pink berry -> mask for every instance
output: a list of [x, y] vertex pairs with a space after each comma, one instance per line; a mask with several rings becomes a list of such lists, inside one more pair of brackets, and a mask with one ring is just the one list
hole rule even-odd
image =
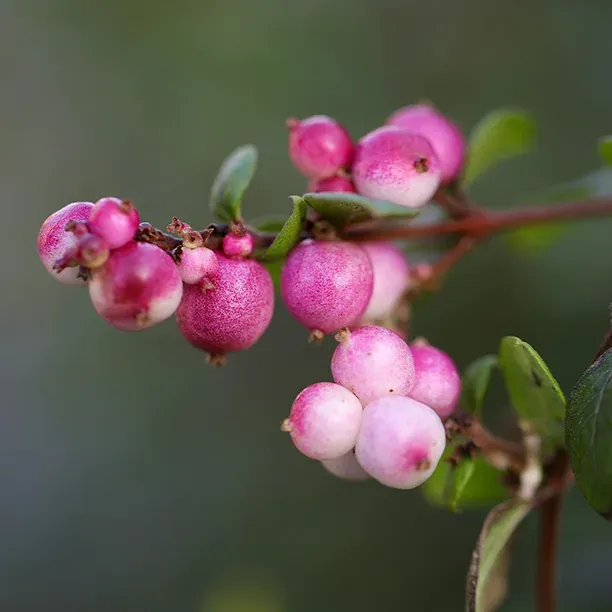
[[105, 240], [111, 250], [122, 247], [132, 240], [139, 226], [140, 220], [139, 213], [132, 203], [117, 198], [107, 197], [96, 202], [89, 221], [90, 232], [99, 236]]
[[439, 186], [441, 174], [440, 164], [428, 140], [423, 137], [394, 126], [385, 126], [367, 134], [358, 144], [352, 169], [353, 180], [358, 192], [369, 198], [388, 201], [411, 208], [420, 208], [429, 202]]
[[354, 146], [350, 137], [346, 130], [332, 118], [322, 115], [316, 115], [303, 120], [289, 119], [286, 124], [289, 129], [289, 155], [296, 168], [304, 175], [313, 178], [323, 178], [332, 176], [342, 169], [350, 166], [353, 155]]
[[466, 149], [466, 141], [459, 127], [448, 118], [427, 105], [411, 105], [398, 110], [389, 117], [387, 124], [399, 127], [423, 136], [429, 141], [440, 163], [442, 182], [447, 183], [457, 178], [463, 166]]
[[182, 247], [181, 258], [178, 268], [183, 282], [187, 284], [195, 284], [206, 278], [212, 279], [216, 274], [218, 269], [218, 260], [216, 254], [212, 250], [202, 246], [195, 248]]
[[459, 400], [461, 392], [461, 380], [460, 375], [452, 359], [444, 352], [432, 346], [417, 344], [411, 346], [416, 372], [414, 385], [408, 396], [429, 406], [442, 418], [449, 416], [455, 409]]
[[369, 479], [370, 477], [359, 464], [354, 451], [349, 451], [348, 453], [338, 458], [320, 461], [321, 463], [326, 470], [337, 477], [350, 481], [361, 481]]
[[281, 273], [281, 294], [290, 313], [310, 330], [325, 333], [332, 333], [344, 327], [353, 325], [360, 319], [371, 297], [373, 282], [372, 265], [366, 253], [360, 246], [350, 242], [305, 240], [293, 249], [285, 261]]
[[355, 450], [357, 460], [365, 471], [384, 485], [399, 489], [413, 489], [429, 478], [435, 469], [445, 448], [446, 440], [445, 429], [438, 415], [429, 407], [411, 398], [396, 396], [379, 399], [365, 408]]
[[82, 285], [86, 282], [78, 277], [78, 268], [74, 267], [66, 268], [59, 273], [54, 270], [54, 264], [69, 251], [75, 249], [77, 238], [72, 232], [65, 230], [70, 221], [88, 222], [94, 204], [89, 202], [74, 202], [55, 212], [47, 218], [40, 229], [37, 241], [37, 247], [40, 259], [49, 273], [60, 282], [71, 285]]
[[321, 179], [314, 179], [309, 181], [307, 190], [312, 193], [330, 193], [334, 192], [349, 193], [356, 193], [356, 190], [351, 180], [341, 176], [332, 176], [332, 177]]
[[237, 234], [230, 232], [224, 236], [222, 243], [222, 249], [224, 254], [229, 257], [247, 257], [252, 253], [254, 245], [253, 237], [249, 233]]
[[400, 336], [387, 328], [375, 326], [364, 326], [353, 331], [343, 330], [338, 334], [339, 343], [332, 357], [331, 364], [332, 374], [335, 382], [345, 387], [357, 396], [364, 406], [380, 398], [390, 395], [407, 395], [414, 385], [415, 369], [410, 348]]
[[101, 267], [108, 259], [110, 251], [105, 241], [101, 238], [92, 234], [86, 234], [78, 239], [75, 252], [76, 258], [79, 264], [87, 268], [92, 269]]
[[289, 417], [282, 423], [282, 429], [289, 432], [297, 449], [308, 457], [318, 460], [333, 459], [343, 456], [354, 447], [360, 427], [363, 410], [359, 400], [348, 390], [334, 383], [324, 382], [311, 385], [302, 391], [293, 402]]
[[399, 303], [402, 297], [411, 285], [411, 271], [406, 256], [397, 246], [390, 242], [367, 242], [360, 244], [369, 256], [372, 263], [374, 277], [373, 292], [363, 317], [367, 321], [380, 321], [392, 315]]
[[96, 312], [109, 323], [120, 330], [133, 331], [150, 327], [170, 317], [175, 311], [181, 300], [183, 286], [176, 265], [170, 256], [159, 248], [151, 244], [140, 242], [131, 242], [113, 251], [104, 265], [94, 270], [89, 283], [90, 296]]
[[254, 259], [233, 259], [218, 253], [218, 272], [212, 283], [185, 286], [184, 295], [176, 314], [178, 326], [185, 339], [196, 347], [216, 356], [249, 348], [262, 336], [271, 321], [274, 305], [274, 288], [270, 275], [264, 266]]

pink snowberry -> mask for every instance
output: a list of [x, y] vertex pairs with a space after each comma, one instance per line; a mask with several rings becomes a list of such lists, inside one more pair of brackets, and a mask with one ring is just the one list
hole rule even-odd
[[54, 269], [54, 265], [70, 251], [76, 254], [75, 249], [77, 238], [72, 232], [66, 230], [66, 226], [72, 221], [81, 222], [88, 222], [94, 204], [90, 202], [74, 202], [55, 212], [47, 218], [40, 229], [37, 241], [38, 254], [44, 266], [50, 274], [60, 282], [70, 285], [82, 285], [86, 282], [77, 276], [79, 271], [77, 267], [66, 267], [58, 273]]
[[350, 166], [352, 160], [354, 147], [351, 138], [345, 129], [332, 118], [322, 115], [316, 115], [303, 120], [293, 119], [286, 120], [289, 131], [289, 155], [293, 164], [303, 175], [313, 178], [324, 178], [333, 176], [342, 169]]
[[308, 239], [302, 242], [291, 251], [284, 264], [281, 273], [281, 294], [288, 309], [295, 318], [316, 334], [332, 333], [356, 323], [363, 314], [372, 294], [373, 278], [372, 267], [369, 257], [361, 247], [353, 243], [337, 241], [317, 241]]
[[307, 189], [312, 193], [330, 193], [334, 192], [351, 193], [356, 193], [355, 187], [350, 179], [342, 176], [334, 176], [322, 179], [314, 179], [309, 181]]
[[224, 236], [222, 243], [222, 249], [224, 254], [229, 257], [247, 257], [252, 253], [254, 245], [253, 237], [248, 233], [237, 234], [230, 232]]
[[131, 242], [113, 251], [104, 265], [94, 270], [89, 283], [90, 296], [96, 312], [109, 323], [120, 330], [133, 331], [150, 327], [170, 317], [175, 311], [181, 300], [183, 286], [180, 275], [173, 260], [166, 252], [151, 244], [140, 242]]
[[117, 198], [107, 197], [96, 202], [89, 221], [89, 228], [92, 233], [103, 238], [111, 249], [120, 248], [132, 240], [139, 226], [140, 220], [139, 213], [132, 203]]
[[387, 486], [399, 489], [413, 489], [429, 478], [435, 469], [445, 448], [446, 440], [445, 429], [438, 415], [429, 407], [409, 397], [392, 396], [379, 399], [365, 408], [355, 450], [357, 460], [364, 470], [375, 479]]
[[252, 346], [263, 335], [272, 318], [274, 303], [274, 288], [270, 275], [264, 266], [256, 260], [244, 258], [234, 259], [218, 253], [218, 271], [212, 283], [208, 282], [185, 286], [184, 295], [176, 314], [177, 323], [182, 334], [189, 343], [215, 357], [221, 357], [224, 353], [244, 350]]
[[218, 260], [214, 251], [203, 246], [192, 248], [183, 245], [178, 269], [184, 283], [189, 284], [195, 284], [201, 281], [205, 278], [211, 279], [216, 275], [218, 268]]
[[429, 141], [422, 136], [394, 126], [385, 126], [367, 134], [358, 144], [352, 169], [353, 180], [358, 192], [369, 198], [388, 201], [411, 208], [419, 208], [428, 203], [439, 187], [441, 175], [440, 164]]
[[443, 183], [448, 183], [457, 178], [463, 166], [466, 149], [466, 142], [463, 134], [457, 125], [448, 118], [431, 107], [426, 105], [412, 105], [400, 109], [391, 115], [387, 121], [387, 125], [392, 125], [423, 136], [429, 141], [439, 161], [441, 170], [441, 179]]
[[416, 371], [414, 385], [408, 395], [414, 399], [428, 405], [442, 418], [449, 416], [455, 409], [459, 400], [461, 392], [461, 380], [460, 375], [452, 359], [444, 352], [432, 346], [416, 343], [411, 346]]
[[324, 382], [311, 385], [302, 391], [294, 401], [288, 418], [282, 423], [281, 430], [289, 432], [297, 449], [309, 458], [319, 460], [339, 458], [349, 452], [355, 445], [360, 426], [363, 410], [359, 401], [350, 391], [334, 383]]
[[101, 238], [92, 234], [86, 234], [78, 239], [75, 250], [75, 257], [79, 264], [87, 268], [93, 269], [102, 266], [108, 259], [110, 251], [105, 241]]
[[394, 332], [386, 328], [377, 326], [365, 326], [352, 331], [344, 329], [337, 336], [339, 343], [334, 352], [331, 362], [332, 374], [335, 382], [345, 387], [357, 396], [364, 406], [380, 398], [389, 395], [407, 395], [414, 385], [415, 369], [410, 348], [402, 338]]
[[335, 476], [348, 481], [361, 481], [369, 479], [370, 477], [358, 463], [354, 451], [350, 451], [350, 452], [338, 458], [320, 461], [321, 463], [326, 470]]

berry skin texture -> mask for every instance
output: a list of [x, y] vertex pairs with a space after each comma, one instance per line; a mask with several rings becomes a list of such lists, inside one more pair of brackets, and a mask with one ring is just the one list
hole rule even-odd
[[76, 246], [75, 256], [80, 265], [92, 269], [102, 266], [108, 259], [110, 251], [105, 241], [101, 238], [92, 234], [86, 234], [78, 239]]
[[331, 362], [331, 368], [334, 381], [346, 388], [356, 395], [364, 406], [376, 400], [389, 395], [406, 396], [413, 387], [415, 376], [415, 368], [410, 348], [400, 336], [387, 328], [375, 326], [365, 326], [352, 331], [344, 329], [336, 336], [340, 341], [334, 352]]
[[140, 220], [139, 213], [132, 203], [116, 198], [109, 197], [98, 200], [95, 205], [89, 221], [89, 228], [92, 233], [104, 239], [111, 250], [122, 247], [132, 240], [139, 226]]
[[89, 284], [90, 297], [97, 313], [115, 328], [126, 331], [136, 331], [150, 327], [170, 317], [179, 305], [182, 296], [183, 286], [179, 272], [172, 258], [161, 249], [151, 244], [138, 242], [131, 242], [126, 245], [111, 252], [110, 257], [103, 266], [93, 271]]
[[458, 177], [463, 167], [466, 150], [466, 140], [459, 127], [448, 118], [427, 105], [411, 105], [398, 110], [389, 117], [386, 123], [423, 136], [429, 141], [440, 163], [441, 171], [441, 179], [443, 183], [449, 183]]
[[351, 180], [341, 176], [333, 176], [328, 178], [316, 180], [316, 179], [309, 181], [307, 189], [313, 193], [331, 193], [335, 192], [346, 193], [356, 193], [356, 190]]
[[55, 212], [46, 219], [41, 228], [37, 240], [37, 247], [39, 256], [45, 268], [55, 279], [64, 284], [71, 285], [86, 285], [85, 281], [77, 277], [79, 271], [77, 267], [67, 268], [58, 273], [52, 269], [56, 262], [68, 252], [76, 247], [77, 237], [71, 232], [65, 230], [66, 226], [70, 221], [87, 222], [94, 206], [92, 202], [74, 202]]
[[229, 257], [247, 257], [252, 253], [254, 245], [253, 237], [248, 232], [241, 235], [235, 234], [230, 232], [224, 236], [222, 243], [222, 249], [224, 254]]
[[346, 454], [338, 458], [320, 461], [321, 463], [328, 472], [342, 479], [355, 482], [369, 479], [370, 477], [358, 463], [354, 452], [351, 451]]
[[461, 377], [452, 359], [444, 352], [432, 346], [417, 344], [413, 344], [411, 348], [416, 372], [414, 385], [408, 396], [429, 406], [442, 418], [449, 416], [456, 409], [461, 393]]
[[302, 120], [290, 119], [286, 123], [289, 130], [289, 155], [292, 162], [299, 172], [308, 177], [318, 179], [330, 177], [336, 174], [342, 169], [350, 166], [353, 157], [354, 147], [352, 140], [346, 130], [332, 118], [322, 115], [317, 115]]
[[281, 271], [281, 294], [288, 309], [293, 316], [310, 330], [325, 333], [333, 333], [344, 327], [349, 327], [359, 321], [372, 295], [373, 279], [372, 265], [367, 254], [360, 246], [350, 242], [305, 240], [295, 247], [288, 256]]
[[396, 396], [378, 399], [365, 408], [355, 450], [357, 460], [364, 470], [383, 485], [399, 489], [411, 489], [417, 487], [430, 477], [437, 465], [444, 450], [446, 442], [445, 429], [439, 417], [431, 408], [411, 398]]
[[440, 163], [430, 143], [422, 136], [411, 133], [395, 126], [384, 126], [366, 135], [358, 144], [352, 169], [353, 181], [359, 193], [369, 198], [387, 201], [411, 208], [420, 208], [430, 201], [440, 184], [441, 176]]
[[281, 430], [289, 432], [297, 449], [311, 459], [320, 460], [336, 459], [346, 454], [354, 447], [359, 431], [363, 410], [359, 400], [345, 388], [333, 383], [324, 382], [311, 385], [302, 391], [294, 401], [288, 418], [282, 423]]
[[220, 253], [216, 253], [218, 260], [218, 272], [213, 281], [214, 287], [208, 287], [201, 284], [185, 286], [184, 295], [176, 314], [177, 323], [182, 334], [192, 345], [215, 356], [247, 349], [257, 342], [270, 324], [274, 307], [274, 288], [270, 275], [264, 266], [254, 259], [237, 259], [229, 258]]
[[177, 266], [183, 282], [187, 284], [195, 284], [201, 281], [205, 278], [211, 279], [216, 276], [218, 269], [218, 260], [216, 254], [212, 250], [205, 247], [189, 248], [184, 246], [181, 253], [181, 261]]

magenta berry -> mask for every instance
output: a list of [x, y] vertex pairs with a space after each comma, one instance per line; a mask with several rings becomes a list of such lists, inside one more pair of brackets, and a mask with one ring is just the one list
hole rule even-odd
[[359, 246], [350, 242], [305, 240], [293, 249], [285, 261], [281, 273], [281, 294], [288, 309], [295, 318], [311, 330], [326, 333], [332, 333], [344, 327], [353, 325], [360, 319], [372, 295], [373, 277], [371, 262], [365, 251]]
[[254, 245], [253, 237], [248, 233], [239, 234], [230, 232], [224, 236], [222, 243], [222, 249], [224, 254], [229, 257], [247, 257], [252, 253]]
[[181, 252], [180, 262], [178, 268], [183, 282], [187, 284], [195, 284], [206, 278], [212, 279], [216, 275], [218, 268], [218, 260], [216, 254], [212, 250], [202, 246], [195, 248], [189, 248], [184, 245]]
[[139, 226], [140, 220], [139, 213], [132, 203], [117, 198], [107, 197], [96, 202], [89, 221], [90, 232], [99, 236], [105, 240], [110, 249], [120, 248], [132, 240]]
[[399, 127], [423, 136], [429, 141], [440, 163], [442, 182], [447, 183], [457, 178], [463, 166], [466, 149], [466, 141], [459, 127], [448, 118], [431, 107], [426, 105], [411, 105], [398, 110], [389, 117], [387, 124]]
[[411, 398], [397, 396], [380, 398], [365, 408], [355, 450], [358, 462], [367, 473], [383, 484], [398, 489], [413, 489], [429, 478], [435, 469], [445, 448], [446, 440], [445, 429], [438, 415], [429, 407]]
[[106, 262], [110, 253], [108, 246], [104, 240], [98, 236], [91, 234], [86, 234], [78, 239], [76, 246], [75, 255], [76, 259], [80, 265], [91, 269], [98, 268]]
[[420, 208], [429, 202], [440, 184], [441, 172], [440, 164], [429, 141], [423, 137], [394, 126], [385, 126], [367, 134], [358, 144], [352, 171], [353, 180], [358, 192], [369, 198], [388, 201], [411, 208]]
[[460, 375], [452, 359], [444, 352], [432, 346], [416, 343], [411, 346], [416, 371], [414, 385], [409, 394], [412, 398], [429, 406], [442, 418], [449, 416], [456, 408], [461, 392], [461, 380]]
[[360, 426], [363, 410], [359, 401], [350, 391], [334, 383], [325, 382], [314, 384], [303, 390], [294, 401], [289, 416], [282, 424], [283, 431], [289, 432], [296, 447], [307, 457], [319, 460], [339, 458], [349, 452], [355, 445]]
[[71, 285], [82, 285], [86, 282], [78, 277], [78, 267], [64, 268], [59, 274], [54, 269], [56, 262], [64, 257], [68, 251], [76, 255], [75, 249], [77, 238], [71, 231], [67, 231], [66, 227], [71, 221], [80, 222], [87, 222], [94, 206], [92, 202], [74, 202], [55, 212], [47, 218], [40, 229], [37, 241], [37, 246], [40, 259], [47, 270], [60, 282]]
[[359, 464], [354, 451], [351, 451], [340, 457], [335, 459], [322, 460], [321, 463], [326, 470], [335, 476], [348, 481], [361, 481], [369, 479], [370, 477]]
[[314, 179], [308, 182], [308, 190], [313, 193], [330, 193], [334, 192], [351, 193], [356, 193], [355, 187], [350, 179], [342, 176], [334, 176], [322, 179]]
[[176, 265], [170, 256], [159, 248], [151, 244], [139, 242], [131, 242], [126, 245], [113, 251], [103, 266], [93, 271], [89, 284], [90, 296], [95, 309], [102, 318], [119, 330], [133, 331], [150, 327], [170, 317], [175, 311], [181, 300], [183, 286]]
[[346, 130], [332, 118], [322, 115], [316, 115], [303, 120], [289, 119], [286, 124], [289, 129], [289, 155], [294, 165], [303, 175], [313, 178], [324, 178], [333, 176], [342, 169], [350, 166], [353, 155], [354, 146], [350, 137]]
[[338, 334], [339, 343], [332, 357], [331, 364], [332, 374], [335, 382], [345, 387], [357, 396], [364, 406], [380, 398], [389, 395], [407, 395], [414, 385], [415, 369], [410, 348], [400, 336], [387, 328], [375, 326], [365, 326], [352, 331], [345, 329]]
[[270, 275], [263, 265], [252, 259], [233, 259], [217, 253], [218, 263], [218, 272], [212, 282], [185, 286], [184, 295], [176, 314], [177, 322], [181, 333], [192, 345], [213, 355], [244, 350], [250, 347], [260, 338], [267, 328], [272, 318], [274, 303], [274, 288]]

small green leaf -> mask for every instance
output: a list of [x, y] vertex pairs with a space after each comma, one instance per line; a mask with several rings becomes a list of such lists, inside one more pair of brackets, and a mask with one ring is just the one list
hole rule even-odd
[[577, 483], [591, 507], [608, 520], [612, 520], [612, 349], [608, 349], [582, 376], [569, 396], [566, 420], [566, 442]]
[[258, 156], [257, 149], [252, 145], [245, 145], [237, 149], [223, 162], [211, 189], [209, 205], [211, 210], [216, 217], [226, 222], [235, 221], [241, 219], [241, 205], [244, 194], [254, 175], [257, 165]]
[[605, 136], [600, 139], [598, 143], [598, 151], [600, 156], [606, 165], [612, 165], [612, 136]]
[[291, 196], [294, 207], [292, 213], [278, 233], [272, 244], [268, 248], [262, 256], [268, 260], [284, 258], [298, 241], [306, 218], [307, 206], [303, 198], [299, 196]]
[[540, 438], [544, 455], [550, 454], [563, 445], [564, 432], [563, 421], [565, 413], [565, 398], [557, 382], [540, 356], [530, 345], [515, 337], [510, 336], [503, 339], [500, 346], [499, 361], [511, 402], [521, 421], [527, 423]]
[[464, 372], [462, 379], [462, 385], [461, 406], [465, 412], [472, 414], [480, 414], [485, 395], [493, 372], [498, 365], [498, 358], [494, 355], [486, 355], [471, 363]]
[[277, 259], [272, 261], [266, 261], [262, 262], [270, 274], [272, 280], [276, 291], [280, 289], [280, 278], [282, 267], [284, 260], [280, 259]]
[[503, 160], [525, 154], [533, 149], [536, 139], [536, 124], [532, 115], [522, 110], [508, 109], [500, 109], [485, 116], [473, 129], [469, 138], [467, 162], [463, 178], [463, 182], [466, 187], [471, 184], [492, 166]]
[[452, 477], [448, 501], [449, 509], [453, 512], [457, 512], [462, 504], [467, 488], [475, 472], [476, 465], [473, 459], [465, 458], [453, 469], [451, 469]]

